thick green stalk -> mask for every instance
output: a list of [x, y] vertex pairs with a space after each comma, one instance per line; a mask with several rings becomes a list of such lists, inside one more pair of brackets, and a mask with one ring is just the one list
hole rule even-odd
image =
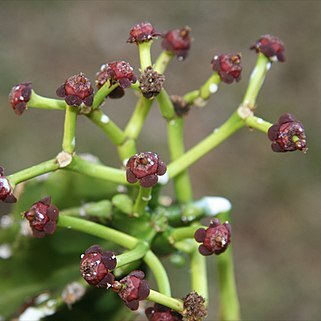
[[94, 96], [93, 104], [91, 108], [93, 109], [93, 110], [98, 108], [103, 102], [106, 97], [116, 88], [120, 85], [117, 83], [110, 85], [110, 81], [108, 80], [96, 93]]
[[147, 41], [139, 43], [138, 44], [139, 55], [140, 61], [141, 72], [145, 72], [144, 71], [147, 67], [152, 66], [151, 55], [151, 48], [153, 41], [151, 40], [149, 41]]
[[102, 179], [120, 184], [124, 184], [128, 185], [129, 184], [126, 179], [125, 171], [114, 168], [92, 163], [85, 160], [76, 155], [75, 154], [71, 162], [65, 169], [69, 170], [90, 176]]
[[[229, 248], [223, 253], [217, 256], [216, 260], [217, 264], [217, 269], [219, 285], [220, 307], [220, 321], [237, 321], [241, 320], [240, 313], [240, 308], [235, 278], [234, 272], [234, 268], [232, 252], [232, 248], [230, 245]], [[218, 216], [222, 221], [230, 221], [230, 213], [225, 213]]]
[[180, 227], [174, 228], [171, 232], [169, 236], [169, 239], [171, 243], [173, 243], [181, 241], [185, 239], [192, 238], [194, 237], [194, 233], [195, 233], [197, 229], [201, 228], [203, 226], [197, 225], [192, 225], [194, 226]]
[[151, 197], [152, 188], [145, 188], [141, 186], [140, 185], [139, 190], [134, 206], [133, 211], [135, 216], [136, 215], [138, 217], [143, 215], [145, 213], [145, 209], [150, 200], [151, 200], [152, 196]]
[[114, 122], [110, 120], [110, 118], [99, 109], [96, 109], [87, 115], [87, 117], [93, 121], [98, 127], [100, 127], [113, 144], [118, 145], [119, 145], [123, 144], [126, 139], [126, 135], [125, 134]]
[[148, 297], [147, 296], [147, 300], [166, 306], [178, 312], [183, 312], [184, 308], [183, 301], [178, 299], [176, 299], [158, 292], [153, 290], [150, 290], [150, 293]]
[[170, 52], [165, 50], [166, 51], [162, 51], [155, 63], [154, 70], [162, 74], [164, 73], [168, 65], [173, 58], [174, 56], [174, 54]]
[[43, 174], [54, 171], [58, 169], [59, 169], [59, 165], [56, 160], [57, 159], [52, 159], [33, 166], [20, 171], [8, 176], [7, 178], [9, 179], [10, 183], [13, 187], [18, 184], [25, 181]]
[[234, 133], [239, 129], [244, 126], [244, 122], [238, 115], [235, 111], [228, 120], [211, 134], [181, 156], [177, 159], [169, 164], [167, 168], [167, 171], [170, 178], [174, 178], [175, 177], [189, 167], [198, 160], [220, 144]]
[[256, 99], [261, 88], [263, 84], [267, 73], [271, 66], [271, 64], [270, 60], [261, 53], [259, 53], [255, 68], [254, 69], [251, 74], [248, 86], [241, 105], [248, 108], [253, 109], [255, 108], [256, 103]]
[[245, 119], [245, 124], [251, 128], [259, 130], [265, 133], [267, 133], [269, 129], [273, 124], [263, 120], [262, 118], [259, 118], [255, 116], [250, 116]]
[[129, 251], [122, 253], [124, 254], [117, 255], [117, 268], [121, 267], [135, 261], [142, 259], [145, 255], [149, 249], [149, 245], [147, 243], [143, 242], [138, 242], [138, 245], [137, 243], [136, 247]]
[[76, 107], [70, 106], [67, 105], [66, 110], [65, 116], [64, 131], [62, 147], [64, 151], [70, 154], [74, 152], [75, 148], [76, 138], [76, 127], [77, 115], [77, 111]]
[[32, 91], [31, 97], [27, 104], [27, 107], [30, 108], [50, 109], [57, 110], [65, 110], [66, 108], [66, 104], [64, 100], [61, 100], [53, 99], [41, 96]]

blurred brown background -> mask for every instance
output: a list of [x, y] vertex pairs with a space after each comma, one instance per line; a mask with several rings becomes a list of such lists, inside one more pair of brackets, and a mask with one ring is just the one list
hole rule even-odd
[[[7, 96], [12, 86], [23, 81], [32, 81], [36, 93], [54, 98], [56, 88], [69, 76], [82, 71], [92, 80], [102, 63], [117, 60], [127, 60], [138, 70], [138, 59], [136, 45], [126, 44], [130, 27], [140, 21], [149, 21], [160, 31], [187, 25], [191, 27], [194, 40], [189, 57], [185, 62], [172, 62], [166, 74], [166, 87], [169, 93], [182, 94], [199, 86], [211, 74], [210, 61], [214, 54], [234, 51], [243, 53], [243, 77], [240, 83], [228, 86], [223, 84], [205, 109], [191, 111], [187, 119], [186, 146], [190, 147], [213, 130], [233, 112], [240, 102], [257, 56], [247, 48], [261, 35], [267, 33], [279, 36], [286, 44], [286, 64], [273, 64], [258, 100], [257, 115], [274, 123], [283, 112], [292, 112], [305, 126], [308, 138], [309, 151], [306, 155], [299, 153], [278, 154], [271, 152], [269, 142], [263, 133], [243, 129], [191, 168], [195, 198], [205, 195], [218, 195], [228, 197], [233, 202], [233, 240], [237, 279], [244, 320], [321, 320], [321, 266], [320, 245], [321, 215], [320, 140], [321, 26], [321, 2], [316, 1], [42, 1], [0, 1], [0, 144], [1, 148], [0, 163], [8, 174], [53, 157], [61, 148], [63, 122], [63, 113], [55, 111], [30, 110], [19, 117], [14, 114], [7, 102]], [[85, 119], [79, 119], [77, 151], [97, 154], [106, 164], [119, 166], [117, 155], [112, 145], [104, 140], [103, 134]], [[159, 151], [164, 161], [168, 160], [165, 135], [166, 127], [155, 104], [138, 144], [139, 149]], [[110, 102], [103, 108], [113, 120], [123, 127], [134, 107], [134, 95], [128, 90], [124, 99]], [[217, 317], [217, 287], [215, 281], [215, 265], [210, 264], [211, 302], [210, 321]], [[183, 296], [187, 290], [186, 274], [174, 269], [175, 295]], [[160, 41], [155, 41], [153, 52], [154, 59], [160, 51]], [[9, 210], [2, 206], [2, 214]]]

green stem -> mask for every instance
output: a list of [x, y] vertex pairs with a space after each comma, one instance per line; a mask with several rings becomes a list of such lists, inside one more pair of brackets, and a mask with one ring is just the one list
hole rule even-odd
[[251, 109], [251, 110], [255, 108], [256, 101], [259, 91], [261, 88], [264, 82], [267, 72], [270, 68], [271, 64], [270, 60], [261, 53], [259, 53], [255, 68], [252, 72], [246, 92], [242, 102], [242, 105]]
[[141, 72], [145, 72], [144, 71], [147, 67], [152, 66], [151, 55], [151, 46], [153, 42], [152, 40], [148, 41], [147, 41], [139, 43], [138, 44], [139, 55], [140, 61]]
[[269, 123], [270, 122], [265, 121], [261, 118], [259, 118], [255, 116], [250, 116], [245, 119], [245, 121], [246, 125], [250, 127], [261, 131], [265, 133], [267, 133], [269, 129], [273, 124]]
[[150, 294], [149, 295], [146, 299], [153, 302], [166, 306], [178, 312], [183, 312], [184, 308], [183, 301], [178, 299], [176, 299], [158, 292], [153, 290], [150, 290]]
[[115, 123], [111, 121], [107, 115], [103, 113], [101, 109], [96, 109], [87, 115], [87, 117], [91, 120], [99, 127], [100, 127], [113, 144], [118, 145], [119, 145], [123, 144], [126, 139], [126, 135], [125, 134]]
[[110, 85], [110, 81], [108, 80], [96, 93], [94, 96], [94, 100], [92, 106], [92, 110], [96, 109], [102, 104], [104, 100], [113, 90], [119, 86], [119, 84], [117, 83]]
[[162, 116], [168, 121], [176, 117], [176, 114], [171, 100], [165, 89], [162, 89], [158, 95], [157, 94], [157, 99]]
[[53, 99], [41, 96], [32, 91], [31, 97], [27, 104], [27, 107], [30, 108], [48, 109], [59, 110], [65, 110], [66, 108], [66, 104], [64, 100], [61, 100]]
[[174, 56], [174, 54], [170, 52], [165, 50], [166, 51], [162, 51], [155, 63], [154, 70], [162, 74], [164, 73], [168, 65], [173, 58]]
[[73, 153], [75, 149], [76, 133], [77, 110], [75, 107], [66, 105], [66, 109], [65, 118], [64, 129], [64, 133], [62, 146], [63, 150], [64, 151], [70, 154], [72, 154]]
[[10, 175], [7, 177], [9, 180], [12, 187], [22, 182], [38, 176], [59, 169], [59, 165], [56, 160], [57, 159], [52, 159], [33, 166], [15, 173], [15, 174]]
[[[217, 256], [216, 260], [217, 264], [217, 269], [219, 285], [220, 291], [219, 290], [220, 300], [220, 320], [225, 321], [238, 321], [241, 319], [240, 314], [240, 308], [237, 291], [235, 278], [234, 271], [234, 266], [232, 252], [232, 248], [230, 245], [227, 251]], [[230, 221], [230, 216], [228, 212], [218, 216], [223, 221]]]
[[170, 296], [171, 296], [171, 291], [170, 284], [167, 273], [164, 267], [158, 258], [152, 251], [148, 251], [144, 258], [145, 263], [148, 265], [155, 277], [159, 292], [160, 292], [165, 295]]
[[153, 100], [149, 100], [142, 96], [141, 96], [138, 101], [136, 105], [135, 110], [130, 119], [125, 129], [125, 135], [129, 138], [131, 138], [135, 140], [137, 139], [141, 131], [152, 104]]
[[131, 139], [127, 139], [123, 144], [118, 146], [118, 153], [120, 158], [123, 162], [127, 160], [132, 156], [137, 153], [136, 145], [135, 140]]
[[198, 248], [196, 245], [195, 248], [193, 252], [191, 253], [190, 258], [191, 283], [192, 290], [194, 290], [206, 300], [206, 306], [208, 303], [208, 288], [206, 262], [206, 257], [205, 257], [199, 253]]
[[147, 243], [143, 242], [138, 242], [138, 243], [135, 248], [134, 248], [131, 250], [119, 255], [117, 255], [117, 268], [121, 267], [135, 261], [142, 259], [145, 255], [149, 249], [149, 245]]
[[129, 235], [108, 227], [92, 222], [87, 220], [69, 216], [63, 215], [58, 218], [57, 226], [62, 227], [69, 229], [73, 229], [79, 231], [92, 235], [117, 244], [126, 248], [133, 249], [139, 241], [137, 239]]
[[120, 184], [128, 185], [129, 184], [126, 179], [125, 171], [114, 168], [92, 163], [83, 159], [76, 155], [74, 156], [71, 163], [63, 169], [69, 170], [90, 176], [102, 179]]
[[192, 225], [194, 226], [182, 227], [174, 228], [171, 232], [169, 236], [170, 243], [175, 243], [184, 240], [184, 239], [193, 238], [195, 233], [197, 229], [201, 228], [201, 226], [199, 225]]
[[145, 209], [147, 205], [151, 199], [151, 196], [152, 188], [145, 188], [141, 186], [140, 185], [139, 190], [133, 209], [134, 215], [137, 215], [137, 217], [141, 216], [145, 213]]
[[235, 132], [239, 129], [244, 126], [244, 122], [238, 115], [235, 111], [228, 120], [211, 134], [189, 150], [183, 155], [176, 160], [170, 163], [167, 168], [167, 172], [170, 178], [173, 178], [182, 172], [189, 167], [198, 160], [220, 144]]

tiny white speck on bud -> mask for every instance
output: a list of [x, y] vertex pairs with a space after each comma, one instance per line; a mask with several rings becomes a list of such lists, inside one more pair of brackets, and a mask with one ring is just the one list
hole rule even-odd
[[102, 123], [107, 124], [110, 120], [108, 116], [106, 115], [102, 115], [100, 120]]
[[84, 256], [84, 254], [81, 254], [80, 258], [82, 259]]
[[167, 184], [169, 180], [169, 176], [167, 172], [163, 175], [162, 176], [158, 176], [158, 183], [162, 185], [166, 185]]
[[123, 160], [123, 165], [126, 166], [129, 159], [130, 158], [127, 158]]
[[209, 88], [210, 93], [215, 94], [213, 93], [217, 92], [218, 88], [218, 85], [213, 83], [213, 84], [210, 85]]

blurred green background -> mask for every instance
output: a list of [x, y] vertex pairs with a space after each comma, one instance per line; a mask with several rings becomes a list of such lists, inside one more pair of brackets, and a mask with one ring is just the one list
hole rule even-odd
[[[237, 281], [244, 320], [319, 320], [321, 315], [320, 295], [321, 291], [321, 274], [320, 237], [321, 223], [320, 140], [321, 26], [321, 2], [316, 1], [41, 1], [0, 1], [0, 144], [1, 148], [0, 163], [8, 174], [56, 156], [61, 147], [64, 114], [57, 111], [30, 110], [19, 117], [14, 114], [6, 99], [12, 86], [23, 81], [31, 81], [36, 93], [55, 98], [55, 90], [67, 77], [82, 71], [92, 80], [102, 63], [118, 60], [127, 60], [138, 70], [139, 65], [136, 45], [126, 44], [130, 27], [140, 21], [149, 21], [160, 31], [187, 25], [191, 27], [194, 40], [189, 56], [185, 62], [173, 61], [166, 74], [166, 88], [170, 94], [181, 94], [199, 87], [211, 72], [210, 61], [214, 54], [233, 52], [242, 52], [243, 75], [241, 83], [230, 85], [222, 84], [205, 109], [192, 109], [186, 120], [186, 144], [189, 148], [208, 134], [231, 114], [240, 102], [257, 55], [248, 48], [260, 35], [268, 33], [281, 37], [286, 46], [286, 64], [273, 64], [259, 97], [257, 115], [274, 123], [283, 112], [291, 112], [305, 124], [309, 149], [307, 154], [297, 153], [278, 154], [271, 152], [269, 140], [262, 133], [243, 129], [192, 167], [190, 171], [194, 187], [195, 198], [207, 195], [218, 195], [228, 197], [233, 202], [233, 241]], [[95, 127], [84, 118], [79, 118], [77, 152], [92, 152], [108, 165], [120, 166], [114, 148]], [[166, 162], [169, 158], [166, 143], [166, 127], [155, 105], [149, 117], [138, 144], [140, 150], [158, 151]], [[104, 109], [115, 122], [123, 127], [133, 110], [135, 97], [129, 90], [122, 100], [109, 101]], [[217, 286], [215, 280], [215, 268], [212, 263], [209, 267], [211, 287], [210, 321], [217, 317]], [[173, 269], [171, 277], [175, 282], [174, 294], [181, 297], [188, 291], [185, 272]], [[160, 41], [155, 41], [153, 52], [154, 59], [160, 51]], [[10, 208], [0, 205], [1, 213], [5, 214]]]

